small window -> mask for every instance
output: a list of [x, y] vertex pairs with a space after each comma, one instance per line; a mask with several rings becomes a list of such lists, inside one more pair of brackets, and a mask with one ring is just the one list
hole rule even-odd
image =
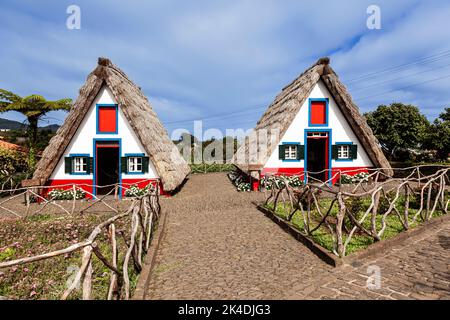
[[143, 172], [143, 158], [141, 157], [128, 157], [128, 172], [130, 173]]
[[117, 106], [104, 106], [100, 105], [98, 106], [97, 117], [97, 122], [98, 120], [97, 127], [97, 133], [117, 133], [117, 125], [118, 113]]
[[311, 99], [310, 101], [309, 116], [309, 125], [312, 126], [327, 126], [328, 124], [328, 101], [325, 99]]
[[73, 157], [73, 172], [76, 173], [87, 173], [87, 158], [85, 157]]
[[350, 149], [349, 145], [339, 145], [338, 148], [338, 159], [349, 159], [350, 157]]
[[328, 133], [326, 132], [308, 132], [307, 135], [309, 137], [327, 137], [328, 135]]
[[294, 142], [290, 143], [284, 143], [278, 146], [278, 151], [279, 159], [285, 161], [298, 161], [304, 159], [304, 146], [298, 143]]
[[290, 160], [296, 160], [297, 158], [297, 146], [295, 145], [286, 145], [285, 148], [285, 158], [283, 159]]

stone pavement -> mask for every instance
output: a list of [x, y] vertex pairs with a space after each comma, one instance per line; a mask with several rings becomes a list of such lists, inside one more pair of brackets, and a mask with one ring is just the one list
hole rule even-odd
[[[437, 228], [425, 232], [418, 238], [411, 239], [401, 247], [388, 250], [382, 258], [362, 260], [358, 266], [346, 266], [334, 268], [324, 263], [308, 249], [255, 208], [252, 201], [261, 201], [265, 198], [263, 193], [238, 193], [223, 172], [216, 174], [192, 175], [180, 193], [171, 198], [162, 199], [162, 205], [168, 214], [166, 230], [159, 249], [146, 298], [151, 299], [429, 299], [450, 299], [450, 225], [449, 220]], [[379, 266], [381, 274], [381, 288], [367, 290], [368, 266]]]

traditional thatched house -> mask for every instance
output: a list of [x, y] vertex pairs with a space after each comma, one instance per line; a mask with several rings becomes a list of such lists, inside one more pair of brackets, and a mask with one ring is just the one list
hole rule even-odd
[[[95, 195], [109, 192], [111, 187], [101, 187], [118, 183], [125, 186], [136, 184], [141, 187], [158, 181], [165, 192], [173, 191], [181, 184], [191, 170], [173, 143], [141, 90], [117, 67], [106, 58], [99, 58], [97, 67], [88, 77], [86, 83], [81, 87], [79, 95], [64, 123], [50, 142], [37, 165], [33, 180], [52, 186], [76, 184]], [[92, 188], [87, 185], [98, 185]]]
[[314, 178], [326, 181], [334, 177], [333, 182], [337, 180], [339, 174], [334, 173], [343, 172], [352, 175], [361, 172], [366, 172], [372, 167], [383, 168], [385, 175], [392, 175], [393, 171], [382, 151], [377, 140], [348, 93], [336, 74], [330, 66], [328, 58], [322, 58], [282, 90], [258, 122], [253, 137], [248, 138], [237, 152], [234, 160], [239, 169], [249, 174], [256, 180], [269, 174], [282, 175], [298, 175], [306, 179], [305, 171]]

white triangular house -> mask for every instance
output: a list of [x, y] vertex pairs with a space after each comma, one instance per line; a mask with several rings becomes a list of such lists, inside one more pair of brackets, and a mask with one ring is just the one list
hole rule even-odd
[[328, 58], [322, 58], [282, 90], [258, 122], [253, 135], [256, 139], [248, 138], [236, 153], [234, 161], [238, 168], [254, 178], [253, 190], [260, 179], [268, 175], [296, 175], [305, 179], [309, 177], [323, 181], [337, 182], [340, 173], [352, 175], [362, 172], [368, 172], [370, 168], [381, 168], [386, 175], [391, 176], [393, 172], [376, 139], [346, 89], [330, 66]]
[[[134, 185], [142, 188], [150, 183], [158, 183], [161, 187], [162, 192], [171, 192], [180, 186], [190, 171], [189, 167], [170, 138], [141, 90], [117, 67], [105, 58], [99, 58], [98, 66], [88, 77], [86, 82], [80, 90], [80, 94], [64, 123], [51, 140], [36, 168], [33, 179], [40, 184], [65, 189], [75, 185], [96, 196], [110, 192], [112, 187], [105, 187], [116, 184], [127, 187]], [[123, 188], [118, 188], [122, 190], [119, 195], [123, 195]]]

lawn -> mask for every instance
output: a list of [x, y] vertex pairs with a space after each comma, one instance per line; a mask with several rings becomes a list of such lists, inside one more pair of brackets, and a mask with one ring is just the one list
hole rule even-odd
[[[87, 238], [96, 225], [112, 216], [112, 213], [86, 213], [70, 215], [42, 214], [31, 216], [25, 219], [1, 219], [0, 224], [0, 262], [36, 255], [64, 248]], [[12, 299], [59, 299], [70, 281], [75, 275], [81, 263], [81, 250], [73, 253], [27, 264], [0, 270], [0, 295]], [[94, 256], [93, 259], [92, 299], [106, 299], [109, 282], [110, 270]], [[97, 243], [103, 255], [109, 259], [111, 258], [111, 248], [108, 244], [108, 240], [105, 231], [98, 238]], [[130, 219], [128, 217], [116, 223], [116, 228], [122, 230], [127, 238], [129, 235]], [[130, 272], [131, 289], [135, 289], [137, 274], [132, 266]], [[119, 255], [119, 262], [124, 252], [124, 242], [118, 237]], [[74, 299], [81, 299], [81, 288], [75, 291], [69, 298]]]
[[[323, 224], [309, 236], [313, 241], [329, 251], [333, 252], [335, 241], [331, 232], [325, 224]], [[346, 255], [362, 250], [374, 243], [374, 239], [364, 233], [356, 231], [353, 235], [346, 249]], [[382, 240], [392, 238], [405, 230], [396, 213], [393, 212], [386, 217], [386, 228], [380, 239]], [[368, 196], [367, 198], [354, 198], [345, 200], [346, 205], [355, 216], [359, 220], [371, 204], [371, 200]], [[272, 202], [264, 207], [287, 222], [290, 208], [283, 205], [283, 203], [278, 203], [275, 211], [274, 206]], [[305, 223], [300, 210], [299, 209], [292, 217], [290, 224], [306, 236]], [[410, 220], [416, 214], [421, 204], [418, 199], [412, 198], [408, 209]], [[319, 199], [319, 205], [323, 214], [327, 212], [333, 199], [325, 198]], [[310, 228], [312, 230], [317, 226], [321, 219], [319, 214], [315, 208], [311, 213], [311, 218], [312, 222]], [[396, 203], [398, 211], [403, 213], [405, 206], [405, 200], [404, 196], [400, 196]], [[338, 212], [338, 206], [336, 201], [332, 206], [329, 216], [331, 220], [335, 219]], [[382, 223], [382, 214], [376, 215], [376, 226], [378, 232], [381, 229]], [[361, 225], [369, 231], [371, 227], [370, 220], [370, 215], [369, 214]], [[384, 201], [380, 201], [380, 212], [383, 213], [387, 211], [388, 203]], [[351, 230], [353, 226], [349, 217], [345, 216], [344, 223], [347, 229]], [[410, 229], [415, 227], [423, 222], [420, 217], [413, 223], [409, 225]], [[436, 210], [433, 217], [437, 217], [443, 214], [442, 210]], [[343, 241], [345, 242], [348, 237], [348, 233], [343, 232]], [[335, 232], [335, 223], [330, 225]], [[449, 198], [447, 193], [445, 202]]]

